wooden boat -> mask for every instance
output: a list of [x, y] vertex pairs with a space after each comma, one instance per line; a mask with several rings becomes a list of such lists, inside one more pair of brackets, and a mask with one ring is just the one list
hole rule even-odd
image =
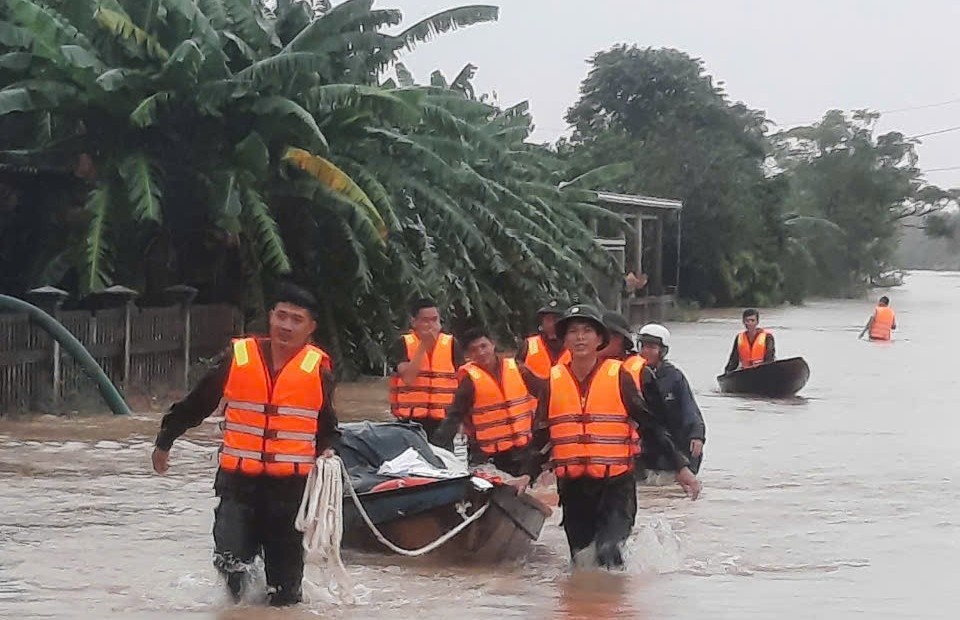
[[[389, 478], [369, 474], [411, 446], [430, 460], [433, 455], [420, 428], [406, 424], [365, 422], [343, 425], [338, 450], [349, 470], [361, 504], [371, 521], [390, 542], [404, 549], [419, 549], [440, 538], [482, 507], [487, 506], [484, 514], [447, 542], [428, 554], [429, 558], [458, 563], [496, 563], [525, 557], [539, 536], [551, 509], [540, 501], [507, 485], [479, 482], [471, 475], [442, 479], [417, 477]], [[344, 496], [344, 546], [368, 551], [393, 553], [378, 541], [363, 520], [351, 497]]]
[[722, 392], [750, 394], [776, 398], [788, 397], [794, 395], [802, 389], [808, 381], [810, 373], [809, 367], [802, 357], [795, 357], [759, 365], [751, 368], [741, 369], [718, 376], [717, 380]]

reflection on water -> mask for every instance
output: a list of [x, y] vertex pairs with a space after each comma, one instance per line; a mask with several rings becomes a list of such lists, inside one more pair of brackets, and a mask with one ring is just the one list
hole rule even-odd
[[[626, 572], [569, 571], [565, 541], [555, 513], [527, 562], [493, 568], [457, 567], [350, 552], [344, 554], [359, 604], [342, 609], [325, 593], [323, 575], [308, 566], [310, 603], [288, 610], [228, 606], [211, 563], [212, 487], [217, 436], [216, 421], [207, 421], [174, 446], [169, 476], [149, 474], [149, 453], [159, 416], [0, 419], [0, 479], [3, 513], [0, 523], [0, 618], [152, 618], [291, 619], [316, 617], [449, 619], [457, 613], [474, 618], [774, 618], [955, 618], [960, 592], [952, 582], [960, 543], [960, 495], [955, 490], [958, 468], [952, 444], [959, 431], [955, 354], [960, 344], [954, 318], [960, 299], [959, 274], [920, 274], [891, 294], [901, 327], [897, 342], [884, 346], [855, 339], [872, 306], [869, 302], [830, 301], [763, 312], [764, 323], [777, 334], [781, 356], [804, 355], [811, 367], [811, 379], [799, 398], [786, 400], [749, 399], [719, 394], [715, 382], [739, 324], [738, 311], [714, 311], [701, 323], [674, 325], [673, 359], [689, 376], [708, 421], [703, 500], [690, 504], [675, 487], [641, 488], [638, 522], [628, 547]], [[338, 388], [337, 403], [343, 419], [385, 418], [385, 386], [378, 381]], [[536, 491], [546, 502], [557, 504], [552, 487]]]

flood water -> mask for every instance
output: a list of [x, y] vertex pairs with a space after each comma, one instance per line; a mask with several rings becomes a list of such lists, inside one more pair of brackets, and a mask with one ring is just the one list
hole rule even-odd
[[[703, 499], [693, 504], [672, 488], [643, 488], [626, 573], [587, 572], [570, 575], [564, 538], [555, 514], [527, 562], [498, 568], [455, 568], [352, 553], [344, 555], [360, 602], [341, 608], [312, 590], [314, 601], [289, 610], [228, 606], [211, 563], [215, 424], [205, 424], [177, 442], [171, 456], [171, 472], [162, 477], [150, 474], [149, 455], [159, 416], [52, 418], [0, 422], [0, 618], [308, 618], [321, 615], [339, 618], [578, 618], [820, 618], [956, 618], [960, 613], [960, 588], [954, 583], [960, 546], [960, 496], [955, 442], [960, 441], [956, 353], [960, 348], [956, 318], [960, 300], [960, 273], [911, 273], [906, 285], [890, 292], [900, 327], [893, 344], [871, 344], [855, 338], [872, 308], [871, 301], [827, 301], [763, 312], [762, 322], [776, 333], [779, 357], [804, 355], [813, 372], [802, 398], [788, 401], [755, 400], [717, 394], [715, 378], [727, 358], [739, 321], [736, 311], [713, 312], [697, 323], [670, 325], [675, 337], [671, 356], [693, 383], [708, 425]], [[384, 416], [385, 390], [382, 384], [344, 385], [337, 399], [343, 417]]]

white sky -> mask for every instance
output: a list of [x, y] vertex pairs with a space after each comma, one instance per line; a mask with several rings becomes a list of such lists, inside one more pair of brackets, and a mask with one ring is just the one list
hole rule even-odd
[[[958, 100], [950, 104], [888, 114], [881, 120], [880, 131], [897, 130], [912, 135], [960, 125], [960, 35], [960, 2], [944, 0], [500, 0], [501, 21], [447, 34], [406, 55], [404, 61], [420, 82], [438, 68], [451, 80], [468, 61], [479, 67], [475, 82], [479, 92], [496, 92], [503, 105], [529, 99], [537, 126], [536, 139], [547, 142], [565, 133], [564, 112], [577, 100], [579, 84], [587, 72], [586, 60], [596, 52], [618, 43], [677, 48], [705, 61], [708, 72], [724, 83], [731, 98], [763, 111], [777, 123], [794, 124], [817, 120], [829, 108], [851, 109], [863, 107], [886, 111]], [[960, 131], [927, 137], [919, 148], [921, 166], [930, 181], [947, 187], [960, 187]], [[375, 6], [400, 8], [408, 25], [425, 16], [464, 3], [452, 0], [379, 0]], [[956, 166], [952, 171], [931, 171]]]

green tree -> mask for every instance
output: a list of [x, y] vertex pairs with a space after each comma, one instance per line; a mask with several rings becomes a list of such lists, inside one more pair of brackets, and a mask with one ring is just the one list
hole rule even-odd
[[590, 72], [581, 85], [581, 99], [568, 111], [567, 120], [574, 128], [573, 137], [559, 149], [569, 157], [575, 173], [628, 156], [634, 172], [618, 180], [610, 189], [683, 200], [683, 251], [680, 265], [682, 294], [706, 304], [777, 303], [783, 299], [783, 270], [780, 264], [786, 236], [780, 206], [785, 185], [767, 178], [763, 167], [767, 155], [766, 120], [762, 113], [730, 102], [722, 89], [706, 74], [702, 62], [676, 50], [618, 46], [593, 56]]
[[773, 136], [775, 159], [790, 187], [785, 205], [788, 210], [799, 215], [832, 222], [834, 230], [804, 237], [805, 250], [814, 258], [813, 278], [808, 281], [814, 293], [827, 295], [855, 295], [891, 270], [900, 222], [907, 218], [923, 218], [944, 208], [955, 200], [955, 194], [926, 184], [917, 165], [916, 142], [895, 131], [876, 136], [878, 114], [863, 110], [847, 115], [837, 109], [826, 113], [821, 121], [810, 126], [797, 127]]
[[20, 286], [54, 282], [85, 292], [119, 281], [157, 298], [165, 285], [186, 281], [199, 287], [204, 297], [243, 303], [253, 314], [262, 313], [264, 292], [277, 278], [290, 275], [311, 285], [321, 297], [321, 341], [342, 359], [374, 364], [382, 357], [382, 345], [404, 322], [405, 302], [416, 295], [430, 294], [454, 312], [456, 322], [485, 321], [515, 333], [547, 294], [593, 294], [583, 274], [587, 266], [609, 269], [609, 261], [579, 217], [596, 197], [583, 189], [560, 190], [552, 152], [525, 143], [533, 126], [525, 103], [505, 109], [475, 99], [469, 66], [450, 83], [436, 73], [428, 86], [418, 86], [400, 65], [397, 79], [381, 82], [384, 72], [406, 51], [448, 30], [497, 18], [496, 7], [470, 6], [446, 10], [391, 35], [385, 31], [401, 23], [399, 11], [374, 9], [372, 0], [348, 0], [336, 6], [299, 0], [280, 0], [274, 8], [245, 0], [9, 0], [0, 10], [0, 135], [12, 136], [0, 156], [0, 165], [61, 164], [63, 189], [86, 197], [57, 201], [41, 189], [17, 207], [20, 215], [34, 209], [50, 215], [29, 231], [47, 241], [37, 251], [13, 256]]

